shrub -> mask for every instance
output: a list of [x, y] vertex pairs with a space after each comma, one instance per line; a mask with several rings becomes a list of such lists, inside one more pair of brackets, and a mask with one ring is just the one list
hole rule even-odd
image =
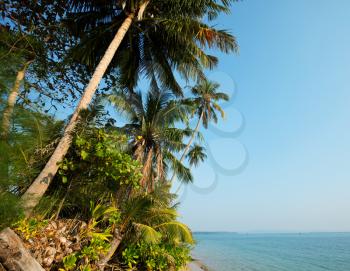
[[171, 270], [178, 270], [185, 266], [187, 262], [191, 259], [190, 254], [190, 246], [183, 244], [177, 245], [164, 243], [156, 244], [148, 244], [140, 242], [139, 243], [130, 245], [126, 247], [122, 253], [122, 257], [123, 263], [127, 266], [128, 270], [150, 270], [154, 271]]

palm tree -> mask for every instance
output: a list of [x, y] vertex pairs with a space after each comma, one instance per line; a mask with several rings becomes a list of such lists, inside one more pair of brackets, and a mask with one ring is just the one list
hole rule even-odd
[[[220, 1], [209, 0], [205, 1], [183, 1], [175, 3], [171, 0], [109, 1], [99, 1], [73, 0], [70, 9], [74, 17], [73, 23], [77, 28], [77, 33], [84, 42], [84, 36], [92, 40], [99, 39], [102, 43], [109, 44], [107, 49], [100, 54], [104, 55], [96, 68], [89, 83], [86, 88], [77, 107], [65, 129], [64, 134], [51, 157], [39, 175], [23, 196], [26, 217], [28, 216], [44, 194], [58, 169], [58, 163], [62, 161], [70, 146], [74, 130], [79, 120], [79, 114], [82, 110], [87, 108], [99, 84], [109, 65], [113, 60], [115, 54], [127, 34], [132, 38], [130, 28], [139, 29], [138, 34], [139, 40], [131, 44], [138, 44], [139, 51], [134, 51], [135, 46], [129, 46], [133, 39], [129, 39], [125, 46], [130, 52], [122, 55], [131, 55], [142, 52], [148, 69], [140, 65], [128, 65], [136, 58], [130, 58], [127, 65], [124, 60], [123, 76], [121, 82], [137, 78], [139, 72], [143, 71], [150, 77], [154, 76], [156, 67], [163, 66], [157, 77], [170, 85], [172, 89], [179, 88], [171, 76], [172, 69], [176, 68], [186, 76], [192, 76], [201, 72], [202, 65], [213, 68], [218, 59], [207, 55], [203, 52], [202, 47], [216, 47], [225, 52], [230, 52], [237, 48], [234, 37], [222, 30], [216, 30], [202, 23], [201, 18], [207, 14], [210, 20], [220, 13], [229, 11], [230, 0]], [[99, 58], [99, 49], [107, 46], [98, 47], [94, 46], [90, 52], [96, 52], [91, 59], [95, 60]], [[159, 48], [165, 41], [167, 45], [174, 45], [168, 49], [164, 46]], [[169, 59], [176, 59], [170, 63]], [[103, 34], [102, 38], [97, 33]], [[151, 48], [153, 53], [149, 54]]]
[[[203, 23], [201, 18], [207, 16], [221, 12], [229, 12], [229, 0], [220, 5], [216, 3], [221, 1], [182, 1], [178, 2], [170, 0], [152, 0], [147, 7], [143, 19], [131, 24], [130, 28], [118, 49], [118, 54], [111, 60], [111, 69], [117, 67], [118, 81], [123, 88], [133, 91], [141, 75], [145, 75], [150, 79], [156, 77], [160, 82], [162, 88], [168, 88], [178, 95], [183, 93], [172, 72], [175, 68], [184, 78], [197, 77], [204, 77], [202, 68], [213, 68], [217, 63], [217, 58], [204, 52], [203, 48], [217, 48], [226, 53], [236, 50], [237, 46], [234, 37], [224, 30], [219, 30]], [[113, 7], [114, 3], [100, 1], [100, 4], [86, 4], [83, 12], [77, 14], [73, 12], [68, 18], [67, 23], [73, 35], [82, 37], [80, 44], [72, 50], [70, 55], [80, 62], [92, 68], [96, 66], [97, 62], [103, 55], [109, 43], [113, 39], [115, 31], [119, 28], [125, 17], [125, 12], [120, 12]], [[132, 6], [131, 2], [126, 1], [125, 9], [128, 10], [128, 2]], [[88, 35], [83, 35], [88, 28]]]
[[[195, 145], [191, 151], [192, 152], [188, 152], [191, 146], [194, 139], [200, 128], [201, 122], [206, 130], [210, 121], [217, 123], [218, 119], [217, 112], [218, 111], [223, 119], [225, 115], [223, 110], [218, 103], [220, 100], [228, 101], [229, 97], [226, 93], [218, 92], [219, 84], [215, 82], [205, 80], [194, 86], [191, 90], [193, 97], [186, 100], [185, 103], [191, 104], [194, 109], [193, 114], [197, 115], [198, 119], [197, 123], [179, 161], [182, 163], [188, 154], [192, 157], [195, 153], [200, 151], [200, 146]], [[174, 172], [171, 179], [172, 183], [176, 175], [176, 172]], [[197, 160], [193, 160], [193, 164], [197, 162]]]
[[193, 181], [190, 171], [172, 154], [182, 150], [185, 146], [182, 141], [184, 137], [189, 135], [191, 131], [187, 129], [181, 129], [174, 126], [177, 122], [186, 120], [188, 113], [188, 108], [184, 105], [173, 99], [175, 97], [168, 91], [161, 91], [157, 87], [153, 87], [144, 98], [141, 92], [131, 93], [118, 92], [108, 97], [115, 106], [126, 118], [130, 122], [120, 129], [132, 138], [130, 143], [134, 158], [143, 164], [143, 177], [140, 184], [147, 190], [150, 191], [154, 190], [155, 182], [165, 181], [167, 172], [169, 168], [178, 174], [182, 181], [187, 182]]
[[[65, 129], [64, 134], [52, 155], [39, 175], [28, 189], [23, 195], [24, 207], [26, 216], [30, 215], [32, 211], [46, 191], [51, 181], [58, 169], [58, 162], [62, 161], [70, 146], [74, 129], [77, 124], [79, 118], [79, 114], [82, 110], [87, 108], [92, 99], [95, 92], [116, 51], [129, 28], [135, 16], [135, 11], [126, 17], [106, 51], [103, 57], [96, 68], [89, 83], [86, 88], [77, 107]], [[143, 12], [150, 1], [146, 1], [140, 5], [138, 12], [138, 18], [142, 18]]]
[[111, 247], [105, 256], [101, 258], [98, 264], [102, 271], [104, 267], [113, 256], [116, 251], [123, 240], [128, 240], [128, 243], [132, 242], [136, 242], [141, 240], [148, 243], [157, 243], [165, 239], [170, 243], [176, 244], [178, 242], [190, 244], [193, 244], [192, 234], [189, 228], [184, 224], [176, 220], [178, 216], [176, 210], [176, 206], [169, 206], [174, 198], [174, 195], [169, 193], [169, 186], [166, 185], [159, 187], [150, 194], [137, 194], [122, 206], [122, 216], [121, 223], [116, 229], [111, 243]]

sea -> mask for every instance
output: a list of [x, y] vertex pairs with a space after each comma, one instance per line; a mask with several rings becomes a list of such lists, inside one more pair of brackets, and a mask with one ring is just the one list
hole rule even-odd
[[192, 253], [194, 258], [199, 260], [208, 267], [209, 271], [318, 271], [350, 271], [350, 233], [294, 233], [264, 234], [218, 233], [207, 233], [202, 232], [193, 234], [197, 243]]

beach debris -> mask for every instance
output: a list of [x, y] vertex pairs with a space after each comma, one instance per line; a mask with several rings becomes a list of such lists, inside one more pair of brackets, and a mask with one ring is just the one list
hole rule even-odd
[[63, 258], [75, 252], [80, 251], [84, 244], [88, 242], [85, 237], [82, 236], [83, 229], [86, 229], [86, 223], [75, 219], [62, 219], [58, 220], [54, 220], [50, 221], [44, 226], [36, 230], [35, 234], [30, 235], [26, 235], [25, 232], [18, 228], [15, 228], [16, 233], [22, 238], [24, 246], [34, 257], [39, 264], [46, 270], [50, 270], [53, 266], [57, 266], [61, 265]]

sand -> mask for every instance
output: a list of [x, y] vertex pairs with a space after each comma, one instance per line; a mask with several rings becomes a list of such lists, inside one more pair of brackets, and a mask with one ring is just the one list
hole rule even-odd
[[210, 271], [199, 261], [195, 261], [197, 260], [190, 262], [187, 266], [187, 270], [190, 271]]

